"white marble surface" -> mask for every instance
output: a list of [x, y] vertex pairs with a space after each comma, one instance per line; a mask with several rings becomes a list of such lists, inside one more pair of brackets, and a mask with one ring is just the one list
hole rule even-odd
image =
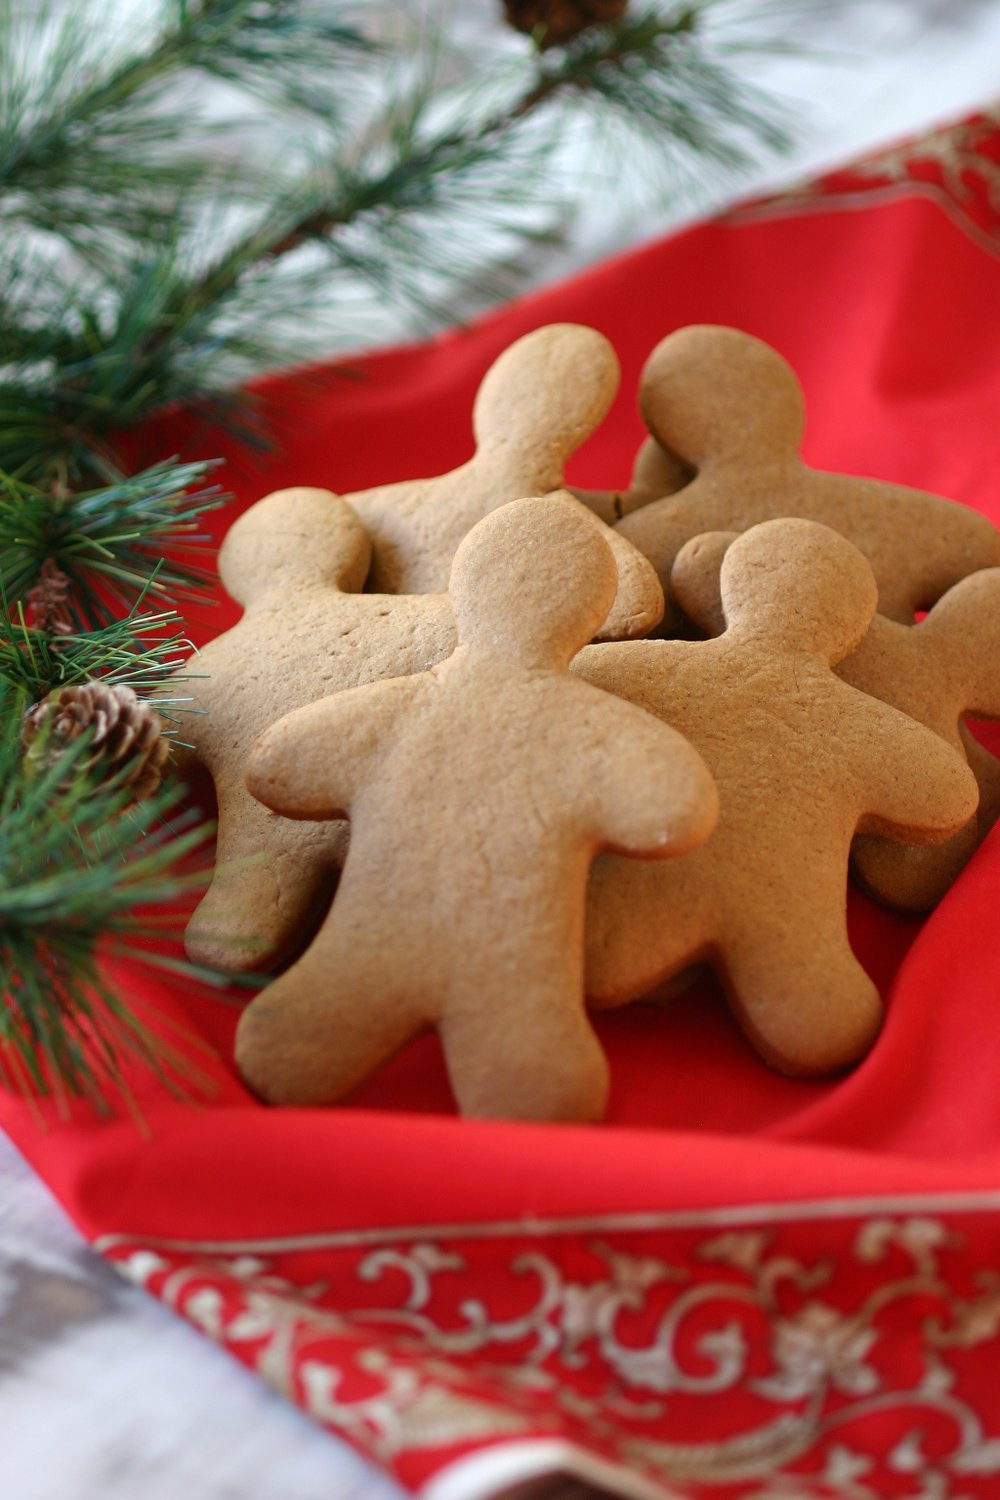
[[[0, 1496], [14, 1500], [253, 1500], [390, 1500], [400, 1492], [339, 1442], [317, 1429], [184, 1323], [117, 1278], [79, 1239], [54, 1201], [0, 1137]], [[799, 104], [802, 126], [799, 149], [788, 159], [763, 166], [743, 182], [739, 195], [793, 180], [891, 138], [973, 108], [1000, 94], [1000, 4], [995, 0], [859, 0], [839, 4], [808, 0], [782, 6], [767, 1], [744, 11], [764, 11], [810, 52], [756, 69], [759, 77]], [[582, 214], [568, 245], [535, 258], [533, 279], [544, 281], [691, 215], [691, 207], [613, 204], [605, 197]], [[475, 25], [488, 0], [462, 0], [464, 24]], [[720, 204], [719, 193], [705, 191], [701, 210]]]
[[35, 1178], [7, 1140], [0, 1135], [0, 1494], [7, 1500], [278, 1500], [398, 1500], [403, 1492], [275, 1394], [249, 1372], [145, 1293], [124, 1281], [84, 1244], [42, 1183]]

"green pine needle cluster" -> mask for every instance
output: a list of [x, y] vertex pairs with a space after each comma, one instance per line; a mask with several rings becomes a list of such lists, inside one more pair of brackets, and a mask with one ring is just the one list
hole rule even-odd
[[147, 591], [163, 599], [188, 595], [206, 586], [211, 577], [202, 566], [182, 555], [203, 553], [207, 538], [199, 519], [228, 498], [219, 488], [204, 483], [214, 465], [209, 461], [183, 464], [171, 459], [93, 490], [69, 491], [54, 477], [49, 491], [0, 471], [0, 590], [5, 599], [23, 601], [39, 577], [44, 563], [51, 558], [72, 583], [69, 606], [72, 622], [81, 630], [97, 630], [115, 620]]
[[[97, 479], [115, 433], [168, 403], [203, 403], [255, 370], [303, 359], [309, 323], [322, 312], [326, 344], [363, 342], [363, 309], [386, 297], [440, 321], [458, 286], [477, 279], [487, 299], [509, 292], [512, 254], [528, 237], [554, 233], [565, 207], [563, 140], [589, 118], [616, 132], [622, 152], [653, 140], [665, 182], [683, 161], [728, 169], [786, 139], [779, 110], [736, 78], [702, 40], [703, 29], [725, 15], [729, 0], [634, 7], [619, 23], [592, 28], [566, 47], [541, 52], [526, 38], [512, 38], [500, 56], [458, 68], [443, 33], [416, 32], [389, 41], [362, 33], [363, 12], [328, 0], [176, 0], [164, 8], [161, 27], [108, 46], [105, 28], [86, 25], [92, 3], [59, 19], [54, 9], [18, 24], [7, 1], [0, 15], [0, 214], [7, 228], [0, 267], [7, 289], [0, 308], [0, 468], [39, 484], [54, 453], [65, 461], [73, 484]], [[193, 99], [205, 74], [224, 78], [255, 105], [234, 120], [208, 119]], [[48, 63], [38, 77], [18, 57], [41, 51]], [[490, 280], [483, 250], [507, 270]], [[301, 127], [289, 134], [288, 110], [302, 112]], [[284, 150], [272, 145], [280, 126]]]
[[[162, 462], [130, 474], [122, 434], [166, 407], [193, 407], [251, 443], [265, 440], [264, 416], [238, 389], [247, 376], [369, 341], [385, 306], [405, 307], [424, 326], [467, 314], [515, 289], [525, 244], [557, 235], [571, 212], [565, 143], [587, 129], [605, 152], [601, 176], [596, 148], [587, 191], [610, 194], [625, 162], [641, 159], [666, 189], [685, 176], [729, 172], [785, 142], [782, 113], [726, 64], [727, 21], [747, 0], [636, 0], [618, 23], [591, 27], [565, 46], [547, 48], [504, 27], [496, 4], [494, 34], [471, 48], [449, 32], [449, 12], [338, 0], [152, 0], [120, 17], [96, 0], [0, 0], [0, 812], [0, 1083], [101, 1097], [102, 1086], [123, 1082], [117, 1058], [124, 1045], [155, 1063], [158, 1044], [101, 976], [100, 952], [142, 945], [146, 932], [133, 907], [167, 902], [186, 887], [173, 864], [200, 836], [192, 830], [169, 839], [177, 788], [127, 811], [120, 791], [59, 768], [29, 776], [20, 753], [21, 712], [52, 690], [98, 678], [128, 684], [181, 728], [187, 690], [176, 671], [188, 648], [174, 604], [205, 585], [203, 514], [224, 500], [207, 463]], [[48, 615], [36, 605], [40, 580], [51, 587]]]
[[170, 235], [178, 203], [191, 204], [191, 193], [221, 186], [224, 174], [217, 164], [206, 167], [200, 115], [173, 110], [171, 92], [179, 79], [221, 78], [273, 105], [324, 115], [336, 106], [334, 80], [348, 79], [359, 58], [374, 51], [370, 41], [334, 9], [314, 9], [281, 0], [180, 0], [146, 10], [160, 14], [144, 36], [134, 9], [126, 33], [115, 36], [112, 17], [90, 5], [16, 7], [13, 0], [4, 0], [0, 16], [3, 50], [0, 121], [0, 176], [11, 199], [4, 216], [76, 243], [101, 260], [108, 232], [143, 240], [151, 228]]
[[181, 788], [174, 786], [137, 806], [127, 806], [129, 792], [73, 772], [87, 746], [83, 738], [57, 763], [35, 775], [21, 758], [20, 729], [23, 698], [0, 684], [0, 961], [4, 1003], [0, 1007], [0, 1083], [29, 1094], [53, 1095], [62, 1105], [70, 1095], [82, 1095], [102, 1109], [109, 1091], [129, 1097], [121, 1060], [123, 1052], [135, 1054], [168, 1082], [189, 1079], [194, 1071], [185, 1059], [148, 1026], [102, 976], [101, 955], [169, 963], [147, 945], [164, 939], [164, 923], [137, 914], [137, 908], [176, 899], [203, 881], [203, 876], [176, 874], [177, 861], [203, 843], [205, 832], [176, 817]]
[[18, 693], [25, 703], [34, 703], [60, 688], [82, 684], [98, 677], [108, 685], [119, 684], [132, 688], [140, 698], [152, 704], [164, 719], [178, 725], [192, 698], [177, 675], [192, 650], [177, 611], [143, 612], [141, 599], [123, 616], [93, 630], [56, 636], [28, 625], [21, 607], [15, 617], [0, 614], [0, 684]]

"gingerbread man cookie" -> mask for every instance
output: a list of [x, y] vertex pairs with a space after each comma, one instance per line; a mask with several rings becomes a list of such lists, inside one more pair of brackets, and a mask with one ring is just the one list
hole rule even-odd
[[268, 805], [292, 818], [350, 818], [351, 845], [331, 913], [303, 956], [245, 1010], [237, 1033], [237, 1063], [251, 1087], [274, 1103], [313, 1104], [337, 1101], [418, 1032], [437, 1026], [459, 1107], [466, 1114], [554, 1120], [596, 1119], [604, 1109], [608, 1069], [583, 1005], [583, 920], [587, 872], [596, 851], [607, 848], [658, 858], [688, 850], [709, 835], [716, 813], [715, 789], [699, 757], [676, 732], [568, 674], [568, 663], [601, 624], [615, 595], [616, 569], [597, 522], [572, 502], [549, 498], [517, 501], [492, 513], [460, 544], [449, 589], [461, 643], [450, 659], [424, 674], [356, 689], [293, 713], [262, 735], [250, 760], [247, 785]]
[[616, 1004], [641, 995], [695, 963], [710, 962], [723, 980], [740, 1023], [761, 1055], [780, 1070], [801, 1076], [835, 1070], [861, 1057], [878, 1031], [882, 1013], [880, 996], [851, 951], [846, 930], [846, 882], [851, 841], [858, 829], [913, 842], [947, 837], [974, 813], [977, 797], [976, 781], [960, 757], [933, 732], [836, 678], [831, 666], [857, 645], [875, 611], [876, 587], [871, 568], [854, 546], [826, 527], [799, 518], [761, 523], [735, 539], [722, 564], [721, 585], [727, 630], [709, 641], [648, 641], [589, 647], [573, 666], [587, 681], [619, 694], [672, 724], [702, 753], [718, 784], [721, 814], [713, 839], [671, 867], [600, 858], [592, 871], [587, 920], [587, 988], [596, 1004]]
[[[572, 324], [554, 324], [536, 330], [513, 343], [488, 370], [477, 395], [472, 418], [477, 447], [473, 458], [453, 471], [436, 477], [392, 484], [346, 495], [368, 529], [374, 547], [370, 587], [389, 594], [419, 594], [447, 589], [451, 561], [462, 538], [488, 513], [511, 500], [563, 490], [565, 461], [599, 425], [616, 393], [619, 377], [618, 360], [609, 342], [594, 329]], [[606, 539], [614, 553], [619, 575], [618, 595], [600, 634], [605, 640], [642, 636], [658, 622], [663, 612], [662, 592], [650, 563], [630, 543], [610, 530]]]
[[[835, 669], [842, 680], [911, 716], [940, 735], [969, 762], [981, 791], [977, 814], [954, 837], [937, 846], [912, 846], [863, 834], [854, 841], [851, 865], [857, 879], [874, 897], [899, 910], [927, 912], [940, 900], [1000, 815], [1000, 762], [977, 741], [960, 721], [967, 714], [987, 718], [1000, 718], [1000, 569], [988, 569], [969, 576], [944, 595], [922, 621], [909, 628], [876, 614], [861, 642]], [[671, 576], [672, 590], [685, 613], [710, 634], [719, 634], [724, 628], [719, 590], [719, 572], [723, 556], [737, 534], [719, 531], [691, 540], [678, 554]]]
[[198, 712], [185, 725], [183, 737], [191, 742], [191, 756], [206, 766], [215, 783], [218, 803], [217, 866], [211, 886], [187, 926], [186, 947], [191, 958], [231, 972], [269, 968], [293, 948], [328, 889], [331, 873], [342, 863], [347, 837], [344, 823], [296, 822], [274, 816], [249, 795], [244, 784], [245, 764], [257, 736], [284, 713], [346, 687], [425, 670], [449, 654], [455, 645], [454, 622], [446, 596], [390, 597], [359, 594], [371, 559], [369, 543], [359, 519], [345, 502], [324, 489], [299, 488], [276, 492], [251, 507], [231, 526], [219, 553], [219, 571], [226, 590], [245, 607], [244, 617], [187, 663]]
[[653, 350], [641, 377], [640, 402], [649, 430], [669, 455], [694, 469], [696, 477], [679, 492], [632, 511], [616, 527], [652, 560], [666, 591], [674, 558], [682, 544], [696, 534], [719, 529], [741, 531], [768, 519], [791, 514], [827, 524], [853, 542], [869, 560], [878, 582], [880, 613], [904, 624], [913, 624], [915, 612], [930, 606], [960, 579], [980, 569], [1000, 564], [1000, 533], [988, 520], [963, 505], [898, 485], [812, 470], [798, 456], [804, 425], [803, 397], [796, 377], [785, 361], [763, 342], [729, 327], [691, 326], [671, 334]]

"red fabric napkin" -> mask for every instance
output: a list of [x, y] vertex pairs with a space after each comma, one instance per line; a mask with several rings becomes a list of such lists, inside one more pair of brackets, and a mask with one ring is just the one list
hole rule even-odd
[[[187, 1317], [312, 1415], [435, 1500], [459, 1500], [562, 1466], [634, 1496], [824, 1497], [1000, 1496], [1000, 955], [996, 943], [999, 828], [934, 915], [921, 926], [851, 897], [852, 938], [888, 1000], [888, 1022], [871, 1056], [846, 1078], [804, 1084], [773, 1075], [752, 1056], [709, 983], [664, 1008], [633, 1006], [597, 1019], [615, 1079], [608, 1122], [600, 1127], [540, 1127], [456, 1119], [435, 1039], [417, 1042], [342, 1109], [269, 1111], [248, 1096], [232, 1070], [231, 1045], [238, 1004], [131, 970], [118, 974], [137, 1001], [201, 1036], [215, 1093], [196, 1104], [175, 1101], [152, 1078], [133, 1077], [150, 1136], [127, 1118], [39, 1127], [23, 1102], [0, 1093], [0, 1122], [108, 1260]], [[607, 423], [579, 456], [570, 478], [586, 485], [621, 484], [642, 434], [633, 399], [641, 361], [666, 331], [689, 322], [733, 323], [775, 344], [802, 376], [808, 403], [807, 458], [817, 466], [881, 476], [945, 494], [1000, 519], [1000, 111], [628, 255], [444, 338], [268, 386], [283, 447], [256, 470], [231, 469], [241, 505], [290, 482], [344, 490], [449, 467], [469, 457], [471, 397], [492, 358], [521, 333], [555, 319], [591, 323], [612, 338], [624, 365], [623, 393]], [[205, 439], [180, 426], [148, 437], [158, 455], [183, 442], [204, 454]], [[195, 624], [202, 637], [232, 622], [236, 607], [225, 601]]]

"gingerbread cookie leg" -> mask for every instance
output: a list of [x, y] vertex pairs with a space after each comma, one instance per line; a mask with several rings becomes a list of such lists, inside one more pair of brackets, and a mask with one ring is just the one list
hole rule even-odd
[[733, 1010], [758, 1051], [774, 1068], [794, 1076], [825, 1074], [847, 1066], [865, 1054], [880, 1029], [884, 1009], [878, 992], [847, 944], [842, 911], [832, 912], [824, 922], [818, 909], [811, 913], [808, 944], [801, 941], [802, 924], [785, 920], [787, 912], [755, 913], [756, 927], [747, 942], [737, 939], [725, 947], [722, 964]]
[[383, 952], [370, 950], [360, 935], [357, 942], [346, 942], [336, 915], [295, 965], [251, 1002], [238, 1023], [235, 1057], [241, 1074], [253, 1091], [273, 1104], [307, 1106], [334, 1103], [347, 1094], [422, 1029], [426, 1022], [402, 974], [389, 981]]
[[242, 785], [242, 775], [230, 785], [219, 779], [220, 811], [215, 872], [208, 891], [191, 918], [185, 934], [185, 948], [191, 960], [234, 973], [266, 971], [292, 953], [326, 903], [331, 872], [343, 863], [347, 845], [347, 824], [317, 824], [314, 830], [278, 817], [252, 798]]
[[608, 1064], [584, 1011], [581, 978], [569, 986], [561, 950], [541, 971], [536, 962], [527, 976], [524, 963], [510, 966], [510, 973], [499, 963], [490, 975], [490, 995], [479, 984], [452, 998], [438, 1026], [458, 1106], [462, 1115], [557, 1121], [597, 1121], [604, 1114], [609, 1086]]

